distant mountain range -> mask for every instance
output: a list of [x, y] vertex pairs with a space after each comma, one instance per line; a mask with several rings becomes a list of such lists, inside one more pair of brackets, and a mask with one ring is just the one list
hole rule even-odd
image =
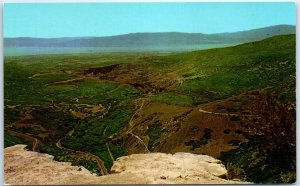
[[32, 38], [28, 37], [12, 38], [4, 38], [4, 47], [157, 47], [166, 46], [170, 47], [175, 46], [203, 45], [208, 44], [221, 44], [242, 43], [260, 40], [276, 35], [295, 34], [296, 30], [296, 27], [291, 25], [278, 25], [257, 29], [252, 29], [252, 30], [229, 33], [210, 34], [194, 33], [167, 32], [157, 33], [134, 33], [114, 36], [98, 37], [81, 37], [59, 38]]

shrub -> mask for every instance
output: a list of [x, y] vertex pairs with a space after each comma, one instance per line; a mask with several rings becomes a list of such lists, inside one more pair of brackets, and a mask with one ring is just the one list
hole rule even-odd
[[238, 116], [234, 116], [236, 115], [230, 117], [231, 122], [232, 121], [240, 121], [242, 119]]
[[239, 148], [231, 150], [227, 152], [223, 152], [220, 159], [230, 166], [229, 168], [234, 165], [233, 171], [229, 171], [230, 176], [239, 178], [239, 177], [234, 170], [239, 170], [240, 168], [244, 170], [247, 181], [258, 183], [293, 183], [296, 179], [296, 149], [295, 145], [296, 141], [296, 117], [295, 104], [291, 103], [280, 103], [277, 96], [273, 94], [265, 94], [261, 95], [258, 95], [252, 105], [251, 112], [255, 117], [242, 117], [242, 125], [248, 129], [248, 133], [243, 132], [243, 134], [249, 141], [239, 144]]
[[278, 96], [269, 94], [263, 94], [258, 96], [251, 109], [251, 113], [258, 116], [245, 119], [245, 125], [251, 132], [261, 136], [265, 136], [265, 140], [263, 144], [263, 148], [265, 148], [267, 152], [269, 161], [283, 168], [291, 169], [295, 169], [296, 145], [296, 113], [295, 104], [289, 103], [280, 103], [277, 101]]
[[241, 142], [240, 140], [231, 140], [227, 143], [234, 146], [238, 146]]
[[220, 110], [227, 108], [223, 105], [217, 105], [217, 109]]
[[231, 130], [230, 129], [226, 129], [222, 132], [225, 134], [230, 134]]

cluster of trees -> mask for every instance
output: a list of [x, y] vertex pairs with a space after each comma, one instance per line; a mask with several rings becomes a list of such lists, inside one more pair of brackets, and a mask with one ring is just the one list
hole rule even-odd
[[251, 133], [261, 136], [265, 139], [261, 143], [261, 148], [259, 148], [267, 154], [267, 158], [269, 162], [278, 166], [283, 169], [294, 170], [296, 169], [296, 113], [296, 107], [295, 103], [291, 102], [284, 103], [280, 103], [279, 95], [273, 94], [262, 94], [257, 96], [252, 106], [251, 111], [252, 115], [257, 115], [257, 117], [251, 117], [244, 120], [244, 125], [248, 128]]
[[249, 140], [240, 144], [238, 148], [222, 153], [220, 159], [227, 165], [228, 175], [229, 178], [235, 178], [256, 183], [292, 183], [296, 181], [296, 115], [295, 100], [293, 99], [282, 101], [282, 94], [272, 93], [264, 93], [255, 95], [255, 98], [250, 108], [251, 116], [241, 118], [241, 123], [248, 131], [245, 137]]

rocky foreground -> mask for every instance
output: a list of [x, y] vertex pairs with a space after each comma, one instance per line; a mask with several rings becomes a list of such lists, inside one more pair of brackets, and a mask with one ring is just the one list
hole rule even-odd
[[227, 171], [224, 166], [220, 161], [209, 156], [203, 155], [197, 155], [189, 153], [183, 153], [169, 154], [161, 153], [135, 154], [118, 158], [114, 163], [111, 169], [111, 175], [100, 176], [90, 173], [86, 168], [71, 165], [70, 163], [53, 161], [53, 156], [47, 154], [43, 154], [26, 150], [24, 145], [16, 145], [11, 147], [5, 148], [4, 152], [5, 160], [4, 168], [5, 176], [5, 183], [14, 185], [18, 184], [22, 185], [27, 184], [31, 185], [35, 184], [39, 184], [43, 185], [48, 184], [99, 184], [183, 184], [243, 184], [241, 182], [226, 180]]

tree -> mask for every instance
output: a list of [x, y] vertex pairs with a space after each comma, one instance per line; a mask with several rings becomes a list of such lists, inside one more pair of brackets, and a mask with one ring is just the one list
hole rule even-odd
[[260, 150], [267, 154], [267, 158], [270, 164], [275, 164], [283, 169], [290, 170], [295, 170], [296, 162], [296, 112], [295, 103], [280, 103], [278, 94], [268, 94], [266, 93], [257, 95], [255, 100], [251, 108], [251, 117], [244, 118], [243, 121], [244, 126], [248, 128], [251, 133], [258, 135], [263, 137], [264, 141], [262, 141]]

